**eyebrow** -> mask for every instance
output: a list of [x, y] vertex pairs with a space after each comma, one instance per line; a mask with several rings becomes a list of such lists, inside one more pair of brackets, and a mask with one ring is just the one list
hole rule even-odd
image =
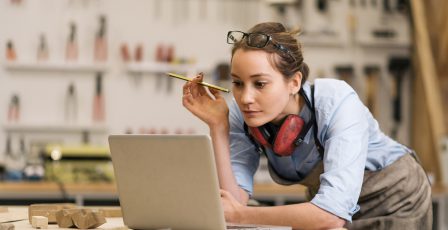
[[[267, 73], [258, 73], [250, 75], [250, 78], [254, 78], [263, 76], [267, 76], [270, 77], [271, 75]], [[239, 76], [234, 73], [231, 73], [232, 78], [233, 77], [240, 78]]]

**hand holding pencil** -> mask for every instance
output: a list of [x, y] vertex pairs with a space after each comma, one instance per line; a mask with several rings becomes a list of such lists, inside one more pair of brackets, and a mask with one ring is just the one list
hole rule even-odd
[[220, 93], [220, 89], [216, 89], [208, 86], [209, 94], [201, 82], [203, 78], [203, 74], [199, 73], [196, 78], [186, 80], [187, 82], [183, 87], [183, 93], [182, 102], [184, 107], [186, 108], [197, 117], [206, 123], [211, 128], [223, 125], [228, 124], [228, 116], [229, 110], [226, 103], [224, 99]]
[[[215, 89], [228, 93], [230, 92], [230, 90], [222, 87], [217, 86], [204, 82], [201, 81], [197, 83], [207, 87]], [[168, 76], [176, 78], [187, 81], [192, 81], [192, 79], [190, 79], [184, 76], [178, 74], [172, 73], [167, 73]], [[201, 72], [200, 74], [202, 74]]]

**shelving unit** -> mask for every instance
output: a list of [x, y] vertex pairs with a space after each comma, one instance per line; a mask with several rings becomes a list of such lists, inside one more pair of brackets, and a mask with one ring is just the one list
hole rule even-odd
[[68, 62], [6, 62], [4, 65], [5, 69], [11, 71], [39, 71], [44, 72], [42, 71], [50, 72], [54, 71], [73, 72], [105, 72], [109, 69], [107, 63], [88, 63], [76, 62], [72, 63]]
[[156, 62], [142, 62], [138, 63], [134, 62], [135, 63], [131, 63], [127, 64], [125, 68], [129, 74], [162, 74], [168, 72], [183, 73], [183, 74], [191, 72], [202, 71], [206, 69], [206, 68], [200, 66], [195, 64], [176, 64]]
[[394, 38], [386, 39], [381, 40], [370, 37], [360, 37], [357, 42], [363, 47], [367, 47], [386, 48], [393, 48], [406, 49], [410, 49], [411, 47], [411, 43], [409, 40], [399, 39]]

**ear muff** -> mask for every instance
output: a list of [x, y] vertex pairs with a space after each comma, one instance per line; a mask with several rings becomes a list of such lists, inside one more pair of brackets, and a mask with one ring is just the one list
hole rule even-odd
[[290, 156], [296, 147], [297, 147], [296, 140], [300, 134], [304, 125], [304, 122], [302, 118], [296, 115], [289, 115], [282, 124], [277, 134], [272, 148], [274, 152], [281, 156]]
[[266, 131], [263, 127], [263, 126], [261, 127], [249, 127], [249, 132], [252, 137], [260, 144], [269, 148], [271, 148], [271, 145], [268, 140], [269, 140], [269, 136], [266, 136], [267, 129]]
[[314, 102], [314, 85], [311, 85], [311, 96], [313, 103], [308, 99], [302, 87], [299, 92], [303, 97], [308, 108], [311, 110], [312, 114], [311, 120], [305, 123], [301, 117], [297, 115], [288, 115], [279, 128], [274, 125], [269, 123], [268, 123], [260, 127], [250, 127], [244, 122], [244, 129], [245, 133], [249, 138], [259, 153], [263, 152], [262, 146], [270, 148], [279, 156], [289, 156], [293, 153], [294, 149], [302, 143], [306, 135], [311, 128], [314, 127], [314, 141], [317, 149], [321, 157], [323, 158], [324, 152], [324, 148], [317, 137], [318, 128], [317, 126]]
[[274, 130], [270, 127], [270, 123], [259, 127], [248, 127], [250, 135], [260, 144], [266, 147], [271, 148], [277, 155], [284, 156], [290, 156], [294, 150], [297, 146], [296, 141], [301, 133], [304, 125], [304, 121], [300, 116], [296, 115], [288, 115], [281, 125], [278, 130]]

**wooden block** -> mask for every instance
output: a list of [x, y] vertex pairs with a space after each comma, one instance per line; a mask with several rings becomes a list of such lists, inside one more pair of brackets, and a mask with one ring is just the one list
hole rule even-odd
[[78, 208], [74, 209], [66, 209], [60, 210], [56, 213], [56, 217], [57, 223], [60, 228], [72, 228], [74, 227], [82, 229], [95, 228], [100, 226], [106, 222], [105, 215], [104, 217], [103, 211], [95, 209], [83, 209]]
[[31, 217], [34, 216], [44, 216], [48, 218], [48, 223], [52, 224], [56, 223], [56, 212], [63, 209], [74, 208], [78, 207], [74, 204], [68, 203], [60, 203], [56, 204], [33, 204], [29, 206], [28, 213], [29, 221], [31, 225]]
[[33, 228], [40, 229], [47, 229], [48, 227], [48, 218], [44, 216], [32, 216], [32, 222], [31, 224]]
[[122, 217], [122, 212], [120, 207], [108, 207], [104, 208], [99, 208], [100, 211], [103, 212], [104, 217], [108, 218], [115, 217]]
[[55, 215], [56, 217], [56, 221], [59, 227], [62, 228], [70, 228], [75, 227], [74, 222], [73, 224], [72, 216], [71, 215], [76, 212], [79, 212], [79, 209], [64, 209], [57, 211]]
[[76, 227], [77, 227], [81, 229], [96, 228], [102, 225], [102, 224], [106, 223], [106, 220], [102, 212], [98, 210], [86, 209], [82, 209], [78, 212], [76, 212], [72, 214], [72, 219]]
[[14, 224], [10, 223], [1, 223], [0, 226], [0, 230], [15, 230], [15, 228]]

